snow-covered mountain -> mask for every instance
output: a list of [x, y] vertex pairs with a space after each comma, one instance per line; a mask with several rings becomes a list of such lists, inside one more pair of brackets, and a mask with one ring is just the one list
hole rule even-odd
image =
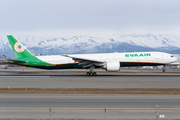
[[[41, 53], [44, 55], [60, 54], [64, 54], [85, 53], [95, 53], [116, 52], [122, 52], [153, 51], [160, 51], [172, 53], [180, 53], [180, 38], [177, 37], [173, 35], [163, 34], [157, 34], [159, 35], [151, 34], [144, 34], [146, 35], [138, 34], [124, 34], [100, 35], [89, 35], [75, 36], [67, 38], [59, 37], [50, 38], [46, 38], [35, 36], [24, 36], [17, 38], [18, 40], [32, 52]], [[8, 56], [12, 56], [14, 55], [10, 47], [9, 43], [7, 39], [2, 39], [0, 36], [0, 55], [7, 54]]]

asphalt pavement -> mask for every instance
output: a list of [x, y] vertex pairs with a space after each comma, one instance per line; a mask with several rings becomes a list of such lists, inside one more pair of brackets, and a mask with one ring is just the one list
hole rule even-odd
[[[20, 119], [27, 118], [44, 119], [49, 119], [50, 115], [49, 107], [52, 109], [52, 118], [83, 119], [105, 119], [105, 107], [106, 109], [107, 120], [108, 119], [156, 119], [156, 105], [158, 105], [158, 115], [165, 117], [161, 119], [180, 119], [180, 95], [69, 95], [71, 94], [63, 95], [54, 95], [22, 94], [0, 94], [0, 118], [15, 118]], [[160, 70], [123, 70], [126, 72], [132, 72], [132, 74], [109, 74], [111, 73], [95, 76], [85, 76], [83, 71], [79, 74], [74, 74], [74, 71], [77, 72], [76, 70], [58, 71], [52, 71], [18, 68], [13, 68], [15, 69], [0, 70], [0, 88], [67, 88], [179, 88], [180, 82], [180, 75], [178, 74], [174, 75], [175, 72], [179, 72], [179, 70], [169, 71], [172, 74], [166, 73], [162, 75]], [[148, 72], [154, 72], [154, 74], [135, 74], [133, 73]]]
[[0, 114], [1, 118], [49, 118], [50, 113], [49, 108], [53, 109], [52, 110], [52, 114], [53, 118], [66, 118], [71, 119], [69, 118], [84, 119], [105, 119], [105, 107], [108, 120], [109, 119], [155, 119], [156, 113], [156, 105], [158, 105], [158, 111], [159, 115], [164, 115], [166, 119], [176, 119], [180, 118], [179, 111], [180, 113], [180, 95], [122, 95], [13, 95], [15, 94], [4, 95], [0, 94]]
[[15, 88], [179, 88], [180, 86], [180, 75], [111, 75], [91, 76], [71, 75], [16, 75], [8, 76], [10, 75], [6, 76], [0, 76], [0, 88], [8, 88], [6, 87]]

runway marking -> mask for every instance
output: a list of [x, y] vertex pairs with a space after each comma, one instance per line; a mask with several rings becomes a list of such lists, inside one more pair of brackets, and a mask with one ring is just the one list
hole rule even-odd
[[[6, 109], [13, 110], [18, 109], [19, 110], [23, 109], [23, 110], [27, 109], [28, 110], [47, 110], [45, 109], [49, 110], [49, 107], [38, 107], [40, 108], [36, 107], [0, 107], [0, 110]], [[105, 108], [65, 108], [61, 107], [63, 108], [59, 107], [60, 108], [56, 107], [51, 107], [52, 111], [53, 109], [56, 110], [104, 110]], [[154, 110], [157, 108], [106, 108], [108, 110]], [[180, 108], [158, 108], [160, 110], [180, 110]]]
[[11, 78], [18, 77], [22, 77], [20, 78], [25, 77], [29, 77], [27, 78], [32, 77], [51, 77], [49, 76], [0, 76], [1, 77], [7, 77], [5, 78], [9, 77]]

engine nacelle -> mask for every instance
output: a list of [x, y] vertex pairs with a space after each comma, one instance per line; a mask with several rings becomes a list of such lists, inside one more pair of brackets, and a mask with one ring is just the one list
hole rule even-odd
[[115, 71], [113, 72], [117, 71], [120, 71], [120, 62], [118, 61], [109, 61], [103, 66], [103, 70], [104, 69], [107, 71]]

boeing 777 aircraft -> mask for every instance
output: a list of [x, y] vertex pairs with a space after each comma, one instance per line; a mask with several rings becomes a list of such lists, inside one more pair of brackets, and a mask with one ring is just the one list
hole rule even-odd
[[[92, 71], [96, 68], [101, 68], [106, 70], [107, 71], [111, 71], [115, 72], [116, 71], [120, 71], [120, 67], [141, 66], [155, 66], [162, 65], [166, 66], [178, 59], [170, 54], [161, 52], [142, 52], [122, 53], [114, 53], [94, 54], [84, 54], [64, 55], [43, 56], [35, 56], [25, 47], [11, 35], [7, 35], [7, 37], [11, 45], [13, 51], [16, 57], [17, 58], [12, 60], [10, 59], [7, 61], [10, 63], [25, 66], [44, 69], [90, 69], [90, 72], [87, 72], [86, 75], [98, 75], [94, 72]], [[164, 73], [166, 70], [164, 66], [163, 71]]]

